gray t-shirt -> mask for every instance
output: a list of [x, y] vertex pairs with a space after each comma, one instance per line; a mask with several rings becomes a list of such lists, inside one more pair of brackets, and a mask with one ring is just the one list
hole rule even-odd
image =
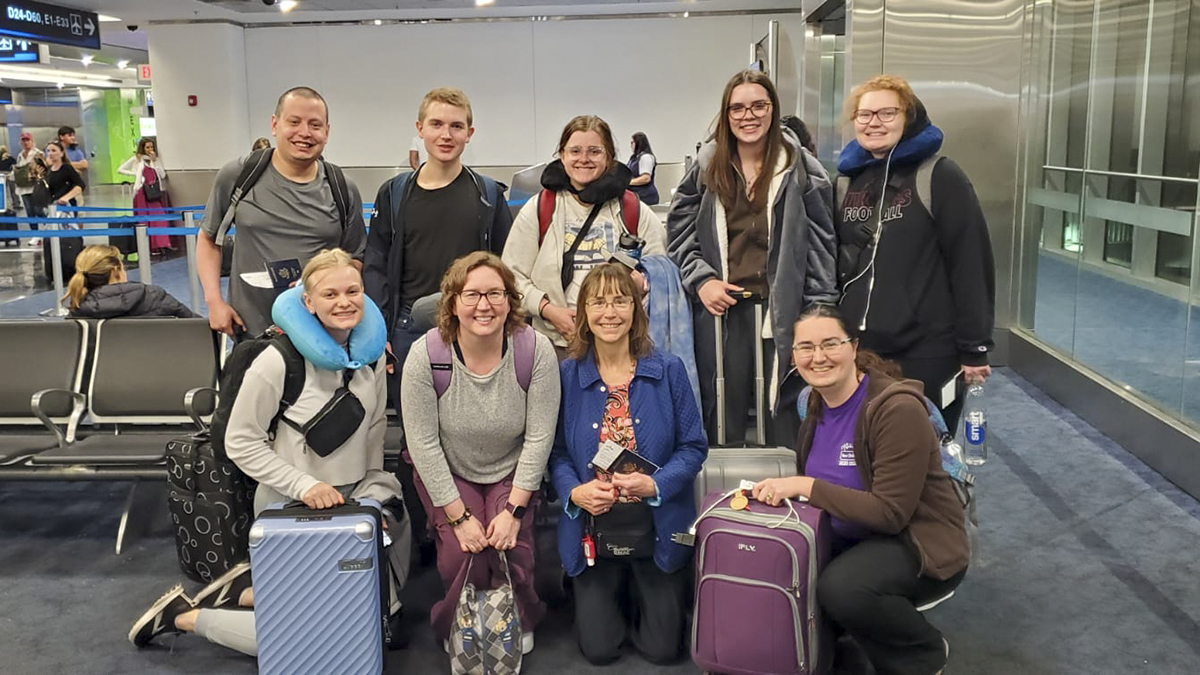
[[[280, 290], [252, 286], [245, 276], [266, 272], [266, 262], [295, 259], [303, 266], [322, 249], [340, 247], [359, 260], [363, 259], [366, 243], [366, 230], [362, 215], [362, 201], [357, 187], [347, 179], [350, 196], [350, 223], [343, 229], [323, 165], [319, 164], [316, 179], [306, 183], [297, 183], [283, 177], [271, 164], [238, 204], [233, 223], [236, 240], [229, 284], [229, 303], [239, 313], [250, 335], [257, 335], [271, 325], [270, 309]], [[224, 216], [245, 158], [239, 158], [225, 165], [218, 173], [207, 203], [202, 229], [213, 239]]]

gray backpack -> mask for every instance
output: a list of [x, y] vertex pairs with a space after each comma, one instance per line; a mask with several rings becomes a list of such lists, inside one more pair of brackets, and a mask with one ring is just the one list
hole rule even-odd
[[450, 632], [448, 650], [453, 675], [519, 675], [522, 662], [522, 632], [510, 573], [505, 553], [497, 551], [507, 583], [494, 590], [477, 590], [469, 580], [474, 554], [469, 560], [452, 627]]

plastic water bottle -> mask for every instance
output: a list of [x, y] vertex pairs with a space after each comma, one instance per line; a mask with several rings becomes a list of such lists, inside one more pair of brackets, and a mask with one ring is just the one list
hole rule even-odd
[[980, 383], [973, 383], [967, 387], [963, 411], [964, 439], [966, 444], [965, 453], [965, 460], [967, 464], [974, 466], [982, 465], [987, 461], [987, 454], [986, 422], [984, 400], [984, 386]]

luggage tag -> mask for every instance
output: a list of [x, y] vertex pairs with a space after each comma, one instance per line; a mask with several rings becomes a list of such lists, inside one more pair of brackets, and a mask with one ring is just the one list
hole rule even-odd
[[739, 490], [730, 502], [730, 508], [738, 511], [746, 509], [748, 507], [749, 501], [743, 490]]

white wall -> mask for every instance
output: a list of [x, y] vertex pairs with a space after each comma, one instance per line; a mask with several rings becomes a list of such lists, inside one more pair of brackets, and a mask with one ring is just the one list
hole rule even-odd
[[[368, 26], [234, 27], [205, 25], [155, 26], [150, 33], [150, 58], [155, 77], [156, 108], [165, 159], [171, 168], [216, 168], [228, 158], [245, 152], [252, 138], [269, 133], [269, 120], [279, 93], [295, 85], [310, 85], [326, 96], [332, 114], [328, 158], [345, 166], [393, 166], [405, 163], [419, 102], [426, 91], [441, 84], [461, 87], [473, 101], [476, 132], [466, 157], [478, 165], [525, 165], [550, 158], [564, 123], [577, 114], [598, 114], [612, 125], [621, 156], [627, 156], [629, 137], [634, 131], [646, 132], [661, 162], [678, 162], [705, 135], [718, 108], [721, 89], [731, 75], [748, 64], [751, 43], [766, 34], [767, 16], [726, 16], [683, 19], [610, 19], [540, 22], [503, 22]], [[210, 72], [206, 78], [198, 72], [221, 68], [229, 104], [202, 116], [220, 115], [231, 121], [213, 124], [203, 141], [168, 142], [166, 136], [189, 130], [197, 110], [186, 108], [181, 87], [160, 87], [160, 81], [191, 80], [190, 89], [220, 89]], [[798, 15], [782, 15], [784, 77], [801, 72], [803, 24]], [[229, 31], [242, 31], [244, 48], [219, 54], [195, 46], [215, 33], [227, 40]], [[782, 82], [785, 113], [795, 112], [798, 82]], [[230, 59], [244, 58], [244, 93], [240, 99]], [[243, 120], [234, 120], [240, 104]]]
[[[197, 24], [193, 25], [151, 25], [147, 31], [158, 138], [164, 160], [169, 168], [218, 168], [233, 157], [249, 150], [248, 132], [245, 43], [242, 28], [229, 24]], [[197, 95], [197, 107], [187, 106], [187, 95]]]

